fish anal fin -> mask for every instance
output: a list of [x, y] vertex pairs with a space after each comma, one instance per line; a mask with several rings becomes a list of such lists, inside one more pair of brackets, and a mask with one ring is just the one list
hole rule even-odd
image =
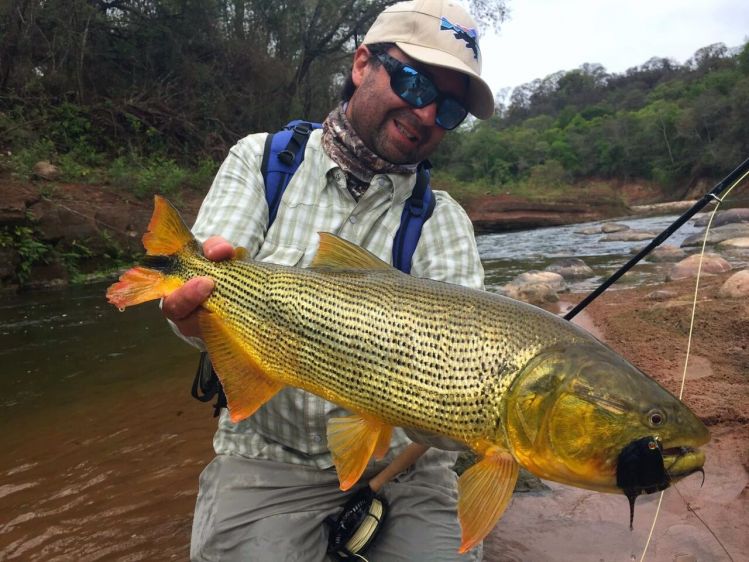
[[345, 491], [349, 489], [359, 480], [376, 448], [382, 448], [382, 443], [385, 439], [385, 432], [388, 444], [390, 439], [391, 427], [375, 420], [366, 419], [357, 415], [339, 417], [328, 420], [327, 433], [328, 444], [339, 479], [341, 490]]
[[484, 458], [464, 472], [458, 480], [458, 515], [462, 530], [462, 541], [459, 552], [463, 554], [478, 544], [492, 529], [503, 513], [510, 501], [519, 472], [519, 465], [508, 451], [494, 446], [486, 451]]
[[201, 309], [199, 313], [199, 322], [204, 340], [211, 360], [224, 389], [232, 422], [238, 422], [250, 416], [261, 406], [283, 388], [283, 384], [270, 378], [263, 370], [255, 357], [245, 349], [217, 315]]
[[350, 270], [356, 269], [365, 270], [391, 270], [396, 271], [393, 267], [370, 252], [350, 242], [330, 233], [320, 232], [320, 244], [317, 252], [310, 267], [317, 269]]
[[157, 194], [154, 198], [154, 210], [146, 232], [141, 239], [148, 255], [161, 255], [168, 256], [178, 252], [189, 244], [194, 242], [194, 238], [178, 212], [169, 201]]
[[106, 294], [108, 302], [121, 309], [166, 296], [185, 283], [178, 278], [171, 276], [166, 276], [160, 272], [152, 269], [137, 266], [128, 270], [120, 277], [118, 281], [109, 287]]

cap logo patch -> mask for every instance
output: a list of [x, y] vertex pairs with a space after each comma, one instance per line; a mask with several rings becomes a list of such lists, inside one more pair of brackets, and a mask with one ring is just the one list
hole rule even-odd
[[473, 52], [474, 59], [478, 59], [478, 53], [479, 49], [478, 44], [478, 35], [475, 28], [468, 28], [458, 24], [453, 24], [446, 18], [442, 16], [441, 21], [440, 30], [449, 30], [453, 32], [455, 38], [466, 42], [466, 47], [471, 49]]

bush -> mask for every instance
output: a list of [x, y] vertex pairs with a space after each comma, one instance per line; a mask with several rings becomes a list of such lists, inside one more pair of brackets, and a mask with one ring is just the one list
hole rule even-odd
[[110, 166], [108, 171], [110, 180], [114, 185], [131, 190], [138, 198], [144, 198], [157, 193], [169, 196], [174, 196], [178, 193], [179, 189], [187, 180], [188, 172], [177, 164], [174, 160], [158, 156], [146, 160], [133, 156], [116, 158]]

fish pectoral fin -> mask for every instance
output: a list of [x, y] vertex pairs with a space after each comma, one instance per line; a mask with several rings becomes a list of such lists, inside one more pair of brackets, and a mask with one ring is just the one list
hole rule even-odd
[[328, 444], [339, 479], [341, 490], [345, 491], [351, 488], [360, 478], [373, 454], [380, 454], [384, 456], [390, 441], [392, 427], [375, 420], [367, 419], [357, 415], [329, 419], [327, 427], [327, 436]]
[[320, 244], [310, 268], [317, 269], [346, 270], [384, 270], [397, 271], [396, 269], [367, 250], [335, 235], [325, 232], [319, 232]]
[[458, 515], [462, 530], [462, 541], [459, 552], [463, 554], [478, 544], [493, 528], [506, 508], [511, 498], [519, 472], [519, 465], [508, 451], [493, 446], [485, 454], [484, 458], [464, 472], [458, 480]]
[[238, 422], [250, 416], [261, 406], [276, 394], [285, 385], [270, 378], [262, 369], [255, 357], [241, 345], [239, 341], [216, 315], [204, 310], [199, 310], [199, 322], [211, 361], [224, 389], [232, 422]]

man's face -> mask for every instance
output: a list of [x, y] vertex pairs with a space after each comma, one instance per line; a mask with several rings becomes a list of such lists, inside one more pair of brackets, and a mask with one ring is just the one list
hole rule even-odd
[[[347, 117], [362, 140], [368, 148], [389, 162], [397, 164], [415, 164], [427, 158], [437, 147], [446, 131], [435, 123], [437, 104], [432, 103], [422, 108], [415, 108], [396, 95], [390, 87], [390, 77], [383, 65], [379, 64], [365, 46], [360, 46], [355, 55], [352, 76], [356, 89], [347, 107]], [[393, 57], [423, 72], [430, 77], [440, 91], [459, 100], [464, 100], [467, 88], [465, 76], [455, 71], [421, 64], [412, 60], [396, 47], [387, 52]]]

